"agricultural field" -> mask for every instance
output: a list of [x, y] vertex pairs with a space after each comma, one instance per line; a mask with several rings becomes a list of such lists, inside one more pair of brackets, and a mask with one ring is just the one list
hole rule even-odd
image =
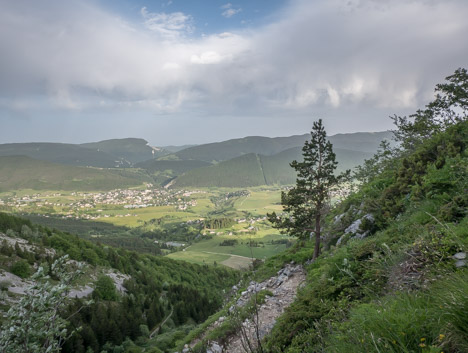
[[281, 188], [263, 187], [240, 189], [225, 188], [179, 189], [167, 189], [148, 186], [128, 189], [119, 189], [106, 192], [37, 191], [25, 190], [0, 194], [0, 208], [4, 211], [24, 215], [36, 222], [64, 230], [94, 240], [113, 245], [121, 243], [128, 248], [132, 240], [139, 240], [139, 248], [157, 247], [157, 251], [172, 258], [200, 264], [215, 265], [222, 265], [234, 268], [247, 268], [254, 259], [264, 260], [291, 245], [294, 240], [273, 229], [266, 218], [266, 213], [281, 210], [280, 199]]
[[[270, 229], [260, 230], [257, 234], [241, 235], [218, 235], [210, 239], [195, 243], [180, 251], [169, 254], [168, 256], [174, 259], [178, 259], [201, 264], [220, 264], [235, 268], [244, 268], [249, 266], [253, 259], [258, 259], [263, 260], [286, 249], [287, 245], [292, 243], [288, 236], [278, 234], [276, 230]], [[237, 241], [231, 245], [220, 245], [227, 241]]]

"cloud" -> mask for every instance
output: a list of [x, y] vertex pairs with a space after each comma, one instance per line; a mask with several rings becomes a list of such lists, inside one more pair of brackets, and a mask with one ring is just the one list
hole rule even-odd
[[195, 64], [213, 64], [221, 62], [223, 59], [220, 54], [214, 51], [209, 51], [203, 53], [199, 55], [192, 55], [190, 61]]
[[225, 10], [220, 14], [223, 16], [227, 18], [230, 18], [238, 13], [242, 11], [242, 9], [240, 8], [234, 8], [232, 4], [230, 3], [228, 3], [220, 7], [220, 8]]
[[[46, 111], [117, 112], [133, 110], [149, 112], [155, 116], [178, 113], [188, 119], [195, 115], [209, 117], [249, 117], [248, 125], [252, 128], [256, 124], [254, 117], [265, 126], [276, 117], [287, 117], [292, 121], [288, 126], [302, 128], [297, 120], [309, 125], [311, 115], [329, 116], [331, 127], [358, 129], [379, 129], [386, 117], [395, 112], [410, 112], [426, 103], [432, 95], [435, 84], [467, 62], [468, 2], [460, 0], [437, 2], [426, 0], [370, 0], [352, 1], [330, 0], [293, 0], [275, 16], [275, 21], [261, 27], [197, 37], [193, 35], [193, 17], [182, 13], [151, 13], [145, 8], [141, 9], [142, 23], [131, 22], [97, 7], [94, 2], [47, 0], [31, 1], [5, 1], [0, 16], [0, 87], [1, 109], [12, 109], [14, 102], [41, 102], [13, 108], [27, 112]], [[231, 9], [233, 5], [227, 4], [225, 10]], [[226, 124], [235, 120], [226, 118]]]
[[176, 12], [167, 14], [165, 13], [152, 13], [148, 12], [147, 8], [143, 7], [140, 12], [144, 20], [145, 27], [150, 30], [157, 33], [162, 37], [168, 39], [174, 39], [184, 35], [192, 33], [194, 29], [193, 24], [193, 19], [190, 15], [186, 15], [181, 12]]

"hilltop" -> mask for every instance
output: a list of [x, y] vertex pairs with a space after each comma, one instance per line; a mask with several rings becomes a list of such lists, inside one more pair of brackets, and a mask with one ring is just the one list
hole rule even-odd
[[68, 165], [79, 166], [87, 166], [107, 168], [111, 168], [119, 165], [119, 164], [112, 155], [101, 151], [96, 151], [85, 148], [78, 145], [61, 143], [13, 143], [11, 144], [0, 144], [0, 156], [17, 156], [21, 155], [40, 160]]
[[123, 139], [113, 139], [90, 143], [81, 144], [80, 146], [85, 148], [94, 150], [98, 152], [101, 151], [113, 156], [116, 160], [120, 160], [124, 163], [131, 165], [140, 162], [163, 156], [171, 153], [171, 151], [156, 147], [149, 146], [146, 140], [138, 138], [127, 138]]

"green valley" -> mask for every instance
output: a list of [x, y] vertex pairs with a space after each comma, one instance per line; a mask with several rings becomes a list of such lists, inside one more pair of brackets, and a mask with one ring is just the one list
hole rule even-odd
[[468, 0], [265, 0], [261, 1], [103, 0], [3, 0], [0, 15], [0, 353], [468, 353], [468, 67]]
[[[327, 137], [321, 121], [315, 123], [310, 135], [274, 139], [253, 137], [185, 148], [172, 153], [162, 150], [158, 158], [143, 139], [110, 140], [79, 147], [98, 153], [103, 152], [122, 162], [118, 168], [67, 165], [20, 155], [0, 156], [0, 306], [3, 326], [0, 347], [23, 347], [25, 338], [48, 342], [44, 335], [52, 336], [63, 352], [205, 353], [210, 352], [276, 353], [321, 352], [461, 353], [467, 351], [468, 303], [467, 268], [468, 230], [467, 166], [468, 124], [466, 119], [467, 71], [460, 69], [443, 85], [437, 85], [435, 100], [410, 117], [395, 117], [395, 141], [382, 143], [389, 133], [353, 133]], [[337, 174], [354, 167], [354, 180]], [[311, 136], [304, 149], [293, 144]]]

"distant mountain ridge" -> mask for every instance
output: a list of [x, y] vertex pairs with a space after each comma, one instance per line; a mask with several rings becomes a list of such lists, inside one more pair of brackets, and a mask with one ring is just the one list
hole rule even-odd
[[97, 151], [101, 151], [110, 154], [116, 159], [122, 160], [123, 163], [133, 164], [172, 153], [171, 151], [156, 147], [149, 146], [146, 140], [139, 138], [127, 138], [123, 139], [113, 139], [90, 143], [81, 144], [80, 146]]
[[[294, 159], [299, 160], [302, 156], [301, 148], [310, 135], [306, 134], [274, 138], [258, 136], [251, 136], [219, 142], [193, 146], [170, 146], [166, 148], [149, 146], [146, 140], [139, 138], [114, 139], [77, 145], [61, 143], [24, 143], [0, 144], [0, 156], [27, 156], [37, 162], [29, 162], [29, 172], [34, 175], [37, 168], [42, 174], [46, 165], [40, 165], [37, 161], [56, 163], [52, 168], [59, 175], [73, 177], [57, 169], [59, 165], [107, 168], [137, 168], [134, 172], [147, 175], [144, 179], [158, 185], [165, 185], [170, 182], [176, 187], [220, 186], [237, 187], [294, 183], [296, 175], [289, 164]], [[391, 138], [392, 132], [338, 134], [328, 137], [333, 144], [341, 170], [353, 168], [374, 154], [382, 140]], [[29, 179], [19, 179], [28, 181], [35, 187], [43, 185], [33, 178]], [[122, 179], [122, 186], [129, 185], [128, 180]], [[74, 183], [67, 185], [81, 185], [86, 188], [86, 183]], [[109, 176], [110, 180], [116, 181], [115, 176]], [[77, 174], [82, 174], [84, 170], [77, 170]], [[51, 183], [58, 186], [57, 179]], [[8, 173], [5, 167], [1, 173]], [[131, 180], [137, 174], [129, 176]], [[95, 176], [95, 170], [90, 173]], [[26, 182], [21, 185], [26, 187]], [[24, 159], [21, 165], [25, 165]]]
[[211, 162], [218, 162], [223, 161], [249, 153], [254, 153], [266, 155], [272, 155], [292, 147], [303, 145], [308, 136], [307, 134], [287, 137], [279, 137], [273, 138], [258, 136], [250, 136], [242, 138], [229, 140], [221, 142], [204, 144], [188, 148], [175, 153], [178, 158], [182, 160], [196, 159]]
[[[267, 156], [279, 153], [293, 147], [303, 146], [304, 142], [310, 138], [310, 134], [305, 134], [286, 137], [279, 137], [273, 138], [257, 136], [252, 136], [220, 142], [200, 145], [188, 148], [162, 158], [164, 159], [199, 160], [214, 163], [224, 161], [250, 153], [262, 154]], [[391, 138], [392, 134], [389, 130], [384, 132], [339, 134], [327, 137], [335, 148], [346, 149], [355, 151], [370, 152], [374, 153], [382, 140]]]
[[122, 188], [141, 185], [143, 183], [152, 181], [147, 175], [132, 171], [120, 169], [110, 169], [92, 168], [59, 164], [46, 161], [36, 160], [26, 156], [0, 156], [0, 192], [23, 189], [48, 190], [109, 190], [117, 188]]
[[20, 155], [27, 156], [34, 159], [69, 165], [80, 166], [88, 166], [108, 168], [115, 167], [116, 165], [115, 157], [107, 153], [100, 151], [94, 151], [77, 145], [60, 143], [13, 143], [11, 144], [0, 144], [0, 156], [5, 156]]
[[[289, 165], [292, 160], [302, 160], [302, 147], [305, 141], [311, 138], [309, 134], [273, 138], [253, 136], [221, 142], [195, 146], [161, 158], [171, 160], [187, 161], [196, 159], [214, 163], [215, 165], [189, 170], [175, 179], [171, 184], [175, 187], [206, 187], [211, 185], [221, 187], [242, 187], [279, 184], [293, 184], [297, 178], [295, 172]], [[372, 156], [377, 150], [382, 140], [391, 140], [392, 132], [384, 131], [385, 132], [340, 134], [327, 137], [332, 144], [337, 155], [338, 171], [352, 169]]]
[[159, 147], [165, 150], [169, 151], [172, 153], [173, 153], [189, 148], [197, 146], [198, 145], [192, 144], [187, 144], [189, 145], [174, 146], [176, 145], [163, 146]]

